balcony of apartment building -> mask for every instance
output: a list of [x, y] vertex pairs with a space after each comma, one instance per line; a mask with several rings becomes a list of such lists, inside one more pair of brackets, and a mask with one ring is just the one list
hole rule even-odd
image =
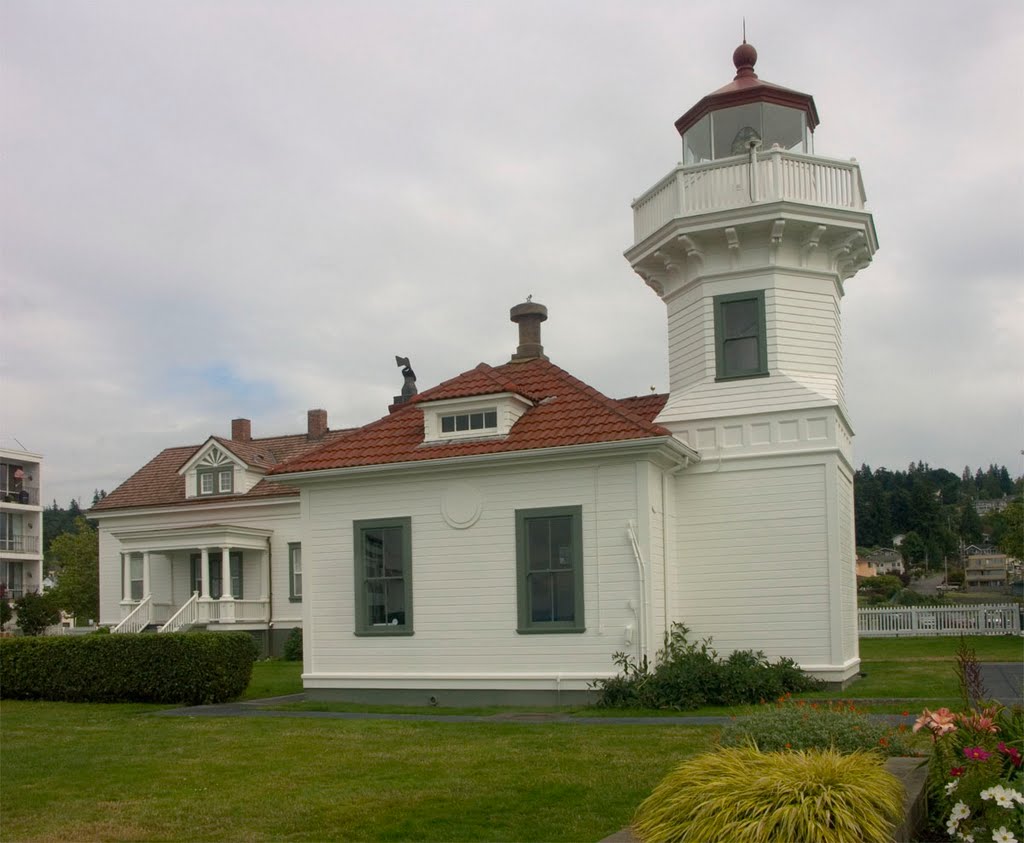
[[39, 464], [30, 461], [0, 457], [0, 508], [6, 509], [26, 507], [38, 509], [41, 505]]

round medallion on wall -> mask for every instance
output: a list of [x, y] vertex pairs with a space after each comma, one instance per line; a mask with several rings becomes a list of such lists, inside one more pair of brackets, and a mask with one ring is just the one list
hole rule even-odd
[[449, 486], [442, 497], [441, 506], [441, 514], [448, 525], [456, 529], [465, 529], [471, 527], [480, 517], [482, 510], [482, 496], [480, 490], [472, 484], [464, 482], [459, 482]]

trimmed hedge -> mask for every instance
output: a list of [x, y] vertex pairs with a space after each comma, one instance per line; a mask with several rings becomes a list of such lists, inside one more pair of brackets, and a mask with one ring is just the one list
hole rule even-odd
[[257, 652], [255, 641], [248, 633], [193, 632], [178, 634], [129, 634], [71, 637], [27, 637], [0, 639], [0, 698], [80, 702], [135, 702], [198, 705], [224, 702], [240, 696], [248, 686]]

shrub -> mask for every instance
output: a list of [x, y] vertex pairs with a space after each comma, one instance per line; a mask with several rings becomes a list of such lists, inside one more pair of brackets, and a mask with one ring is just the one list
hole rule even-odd
[[16, 624], [26, 636], [39, 636], [48, 626], [58, 623], [60, 619], [59, 611], [49, 593], [27, 592], [15, 601], [13, 606], [17, 616]]
[[5, 591], [2, 585], [0, 585], [0, 628], [4, 627], [11, 619], [13, 615], [13, 611], [9, 602], [6, 596]]
[[688, 628], [675, 622], [658, 654], [655, 667], [651, 668], [646, 659], [636, 662], [625, 653], [616, 653], [613, 658], [622, 671], [620, 676], [597, 681], [592, 685], [600, 694], [596, 705], [603, 707], [688, 710], [707, 705], [732, 705], [776, 699], [786, 693], [815, 689], [821, 683], [803, 673], [791, 659], [782, 658], [772, 664], [761, 651], [736, 651], [723, 661], [711, 646], [710, 638], [696, 644], [687, 640]]
[[283, 659], [290, 661], [301, 661], [303, 658], [303, 637], [301, 628], [295, 627], [290, 632], [283, 646]]
[[760, 707], [750, 715], [731, 723], [723, 729], [719, 739], [722, 746], [753, 746], [764, 752], [789, 750], [832, 749], [840, 752], [875, 751], [885, 756], [903, 756], [920, 754], [907, 734], [907, 726], [894, 727], [870, 718], [849, 702], [810, 703], [792, 700], [787, 696], [773, 704]]
[[831, 750], [811, 750], [803, 752], [763, 753], [751, 747], [726, 749], [690, 758], [666, 777], [640, 806], [634, 819], [634, 830], [645, 843], [700, 841], [730, 841], [734, 843], [759, 843], [771, 841], [792, 841], [888, 843], [903, 811], [903, 792], [898, 780], [883, 769], [881, 757], [873, 753], [842, 754]]
[[77, 637], [26, 637], [0, 640], [0, 694], [3, 698], [82, 702], [136, 702], [198, 705], [222, 702], [238, 697], [248, 686], [257, 649], [252, 637], [246, 633], [208, 633], [92, 635]]

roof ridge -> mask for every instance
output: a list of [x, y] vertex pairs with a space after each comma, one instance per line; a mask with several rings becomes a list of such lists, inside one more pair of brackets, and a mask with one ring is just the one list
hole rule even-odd
[[608, 409], [648, 432], [653, 430], [670, 435], [669, 431], [662, 427], [646, 420], [627, 410], [618, 404], [618, 400], [610, 397], [601, 392], [594, 387], [582, 381], [550, 360], [543, 360], [544, 364], [558, 372], [568, 383], [572, 387], [579, 392], [597, 400]]

